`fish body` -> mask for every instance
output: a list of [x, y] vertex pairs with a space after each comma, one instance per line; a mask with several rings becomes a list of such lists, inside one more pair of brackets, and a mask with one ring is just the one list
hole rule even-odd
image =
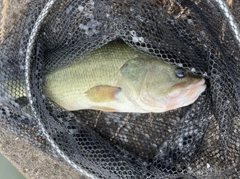
[[[188, 105], [194, 102], [198, 97], [206, 88], [205, 81], [202, 77], [196, 76], [188, 72], [173, 65], [168, 64], [160, 60], [141, 53], [134, 50], [124, 43], [112, 42], [104, 46], [77, 59], [68, 65], [46, 74], [44, 81], [44, 88], [47, 97], [65, 109], [72, 111], [84, 109], [93, 109], [106, 111], [125, 112], [132, 112], [141, 113], [154, 112], [158, 113]], [[176, 70], [182, 70], [181, 73], [185, 73], [183, 77], [176, 77]]]

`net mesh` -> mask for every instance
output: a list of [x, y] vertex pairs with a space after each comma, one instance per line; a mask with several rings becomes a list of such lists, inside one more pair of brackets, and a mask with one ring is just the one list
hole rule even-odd
[[[239, 78], [240, 72], [239, 67], [240, 37], [239, 33], [240, 5], [239, 1], [207, 0], [137, 0], [72, 0], [68, 1], [60, 0], [31, 0], [20, 19], [0, 46], [0, 109], [1, 125], [52, 155], [64, 161], [89, 177], [110, 178], [238, 178], [240, 174], [240, 117], [239, 108], [240, 100], [239, 93], [240, 85]], [[207, 83], [207, 88], [193, 105], [163, 113], [150, 113], [146, 114], [128, 113], [116, 113], [88, 110], [69, 112], [61, 108], [46, 97], [43, 89], [44, 83], [43, 77], [48, 73], [72, 62], [77, 58], [97, 49], [110, 42], [116, 40], [127, 44], [136, 50], [150, 55], [171, 64], [179, 66], [203, 76]]]

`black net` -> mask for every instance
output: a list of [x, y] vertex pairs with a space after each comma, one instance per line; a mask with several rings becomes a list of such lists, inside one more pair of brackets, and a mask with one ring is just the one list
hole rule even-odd
[[[19, 21], [14, 27], [0, 46], [0, 107], [1, 125], [5, 127], [46, 151], [64, 161], [88, 176], [103, 178], [240, 178], [240, 99], [239, 94], [240, 84], [239, 80], [240, 36], [239, 26], [240, 16], [240, 5], [239, 1], [207, 0], [98, 0], [31, 0]], [[44, 76], [54, 70], [69, 64], [79, 57], [97, 49], [113, 41], [125, 43], [135, 50], [172, 64], [182, 67], [205, 78], [207, 87], [204, 93], [191, 105], [163, 113], [120, 113], [86, 110], [71, 112], [64, 110], [47, 98], [44, 92]]]

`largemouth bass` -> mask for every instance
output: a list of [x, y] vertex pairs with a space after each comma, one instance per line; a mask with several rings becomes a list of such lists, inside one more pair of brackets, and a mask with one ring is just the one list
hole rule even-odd
[[104, 46], [79, 58], [70, 64], [54, 71], [46, 75], [44, 81], [45, 85], [44, 89], [47, 97], [65, 109], [72, 111], [84, 109], [91, 109], [116, 112], [124, 112], [145, 113], [152, 112], [159, 113], [188, 105], [194, 102], [206, 87], [204, 78], [195, 75], [181, 68], [171, 65], [149, 56], [141, 53], [134, 50], [124, 43], [112, 42]]

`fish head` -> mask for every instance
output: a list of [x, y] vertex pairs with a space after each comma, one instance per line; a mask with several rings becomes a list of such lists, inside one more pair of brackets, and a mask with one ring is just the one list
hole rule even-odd
[[127, 65], [123, 66], [121, 70], [122, 74], [121, 83], [121, 87], [126, 96], [136, 105], [140, 106], [145, 112], [163, 112], [182, 107], [193, 103], [206, 88], [205, 81], [203, 77], [195, 75], [192, 73], [182, 68], [172, 65], [166, 63], [156, 59], [142, 58], [137, 58], [127, 62]]
[[[165, 87], [161, 85], [157, 88], [150, 87], [150, 83], [144, 93], [147, 93], [148, 95], [144, 97], [144, 101], [147, 101], [148, 105], [150, 103], [155, 106], [153, 107], [161, 106], [161, 107], [164, 111], [168, 111], [171, 110], [185, 106], [187, 106], [195, 102], [201, 94], [205, 91], [206, 87], [205, 80], [203, 77], [195, 75], [192, 73], [182, 68], [176, 67], [175, 66], [173, 70], [175, 74], [172, 74], [163, 80], [161, 81], [163, 85], [165, 81], [166, 85]], [[167, 82], [164, 80], [168, 80], [168, 82]]]

